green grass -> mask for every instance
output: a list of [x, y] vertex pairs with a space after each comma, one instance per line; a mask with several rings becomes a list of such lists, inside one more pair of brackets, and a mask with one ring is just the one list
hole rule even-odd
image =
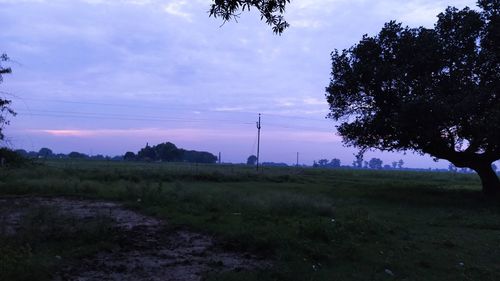
[[[479, 180], [475, 175], [422, 172], [267, 168], [259, 174], [249, 167], [235, 166], [93, 162], [68, 162], [60, 161], [29, 168], [1, 170], [0, 195], [48, 195], [81, 196], [121, 201], [148, 214], [167, 219], [173, 226], [183, 226], [217, 236], [223, 248], [256, 252], [273, 260], [275, 265], [271, 271], [250, 273], [230, 273], [214, 276], [206, 276], [208, 280], [479, 280], [500, 280], [500, 203], [481, 197]], [[42, 263], [33, 262], [32, 267], [48, 268]], [[26, 249], [19, 248], [21, 258]], [[32, 256], [38, 254], [30, 247]], [[18, 258], [19, 262], [30, 259]]]

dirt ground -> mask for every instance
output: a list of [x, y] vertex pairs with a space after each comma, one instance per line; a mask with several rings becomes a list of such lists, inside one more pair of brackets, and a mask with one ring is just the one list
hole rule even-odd
[[217, 246], [216, 239], [208, 235], [185, 230], [173, 230], [168, 228], [167, 222], [130, 210], [118, 203], [65, 198], [23, 197], [14, 198], [0, 198], [0, 205], [10, 207], [0, 209], [0, 222], [4, 224], [4, 228], [9, 235], [14, 235], [21, 219], [26, 210], [37, 206], [54, 208], [65, 214], [80, 219], [87, 219], [102, 216], [111, 218], [120, 234], [126, 240], [118, 251], [100, 252], [94, 256], [86, 258], [75, 264], [62, 269], [57, 274], [56, 280], [76, 280], [80, 281], [101, 280], [143, 280], [154, 281], [158, 280], [189, 281], [201, 280], [202, 276], [211, 272], [219, 272], [264, 269], [269, 267], [270, 263], [249, 253], [240, 253], [227, 251]]

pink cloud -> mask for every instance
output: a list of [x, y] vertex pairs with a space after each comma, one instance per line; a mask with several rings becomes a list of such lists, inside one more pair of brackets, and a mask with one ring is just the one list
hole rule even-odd
[[[55, 137], [68, 138], [66, 137], [77, 138], [107, 138], [111, 137], [134, 138], [138, 137], [145, 138], [162, 138], [166, 140], [192, 141], [209, 140], [232, 140], [230, 141], [254, 139], [256, 132], [252, 127], [247, 130], [237, 129], [215, 129], [193, 128], [179, 128], [175, 129], [155, 128], [119, 129], [49, 129], [27, 130], [28, 132], [36, 134], [49, 135]], [[278, 142], [284, 141], [321, 143], [336, 142], [340, 142], [341, 138], [332, 132], [316, 131], [275, 130], [268, 129], [262, 131], [262, 138], [269, 141]]]

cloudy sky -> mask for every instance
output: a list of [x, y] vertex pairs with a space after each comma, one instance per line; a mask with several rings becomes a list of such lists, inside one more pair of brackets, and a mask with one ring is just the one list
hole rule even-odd
[[[331, 50], [346, 48], [358, 42], [363, 34], [375, 35], [386, 21], [395, 19], [407, 25], [432, 27], [438, 13], [451, 5], [459, 8], [475, 6], [475, 0], [293, 0], [284, 15], [291, 25], [282, 36], [273, 35], [270, 27], [261, 22], [258, 13], [243, 13], [237, 22], [223, 23], [218, 19], [208, 17], [211, 0], [0, 0], [0, 51], [9, 54], [13, 74], [6, 77], [0, 88], [2, 94], [13, 101], [12, 106], [18, 113], [5, 132], [10, 147], [31, 150], [49, 147], [58, 152], [78, 151], [90, 154], [116, 155], [138, 150], [148, 142], [152, 144], [170, 141], [183, 148], [209, 151], [215, 154], [221, 151], [223, 162], [244, 162], [256, 149], [257, 130], [255, 124], [258, 113], [262, 113], [261, 160], [266, 161], [293, 163], [299, 151], [301, 163], [309, 164], [320, 158], [340, 158], [343, 164], [351, 164], [355, 149], [343, 147], [333, 121], [324, 119], [329, 110], [324, 97], [324, 90], [329, 81]], [[447, 161], [433, 162], [429, 156], [369, 152], [366, 157], [381, 157], [386, 163], [402, 159], [411, 167], [447, 167]]]

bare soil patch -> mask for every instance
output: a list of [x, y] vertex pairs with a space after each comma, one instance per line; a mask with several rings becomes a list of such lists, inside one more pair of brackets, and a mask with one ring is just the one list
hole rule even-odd
[[0, 222], [6, 235], [15, 235], [17, 230], [20, 226], [21, 219], [30, 208], [39, 207], [55, 208], [61, 213], [83, 220], [99, 217], [111, 218], [120, 238], [119, 248], [100, 252], [95, 255], [67, 265], [58, 272], [55, 280], [76, 280], [80, 281], [101, 280], [146, 280], [150, 281], [163, 280], [182, 281], [201, 280], [206, 273], [264, 269], [270, 266], [269, 262], [249, 253], [232, 252], [217, 246], [217, 240], [211, 236], [183, 229], [169, 229], [166, 222], [153, 217], [147, 216], [126, 208], [119, 203], [68, 198], [22, 197], [11, 198], [0, 198]]

